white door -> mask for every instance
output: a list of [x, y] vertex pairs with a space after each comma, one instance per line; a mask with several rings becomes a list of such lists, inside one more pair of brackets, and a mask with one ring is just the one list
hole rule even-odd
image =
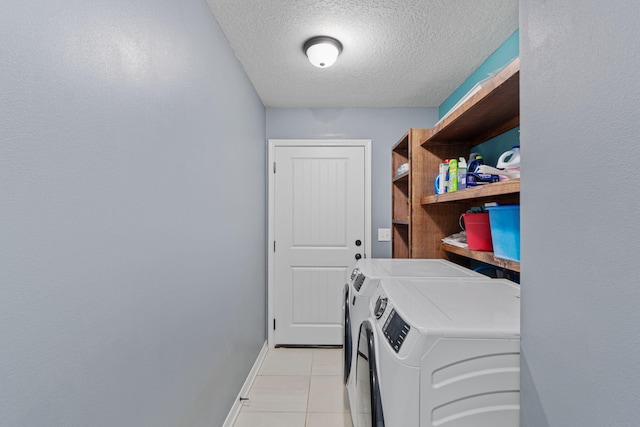
[[273, 280], [273, 336], [275, 345], [342, 345], [342, 295], [344, 286], [357, 258], [365, 256], [367, 235], [365, 218], [366, 160], [365, 145], [345, 146], [335, 145], [275, 146], [272, 151], [274, 160], [272, 196], [273, 200], [272, 220], [273, 240], [272, 256]]

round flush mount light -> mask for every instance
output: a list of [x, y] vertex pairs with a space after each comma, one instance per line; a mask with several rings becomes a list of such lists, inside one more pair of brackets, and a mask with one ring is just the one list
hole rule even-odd
[[319, 68], [326, 68], [334, 64], [338, 56], [342, 50], [342, 44], [336, 39], [326, 36], [317, 36], [319, 37], [314, 37], [306, 41], [303, 46], [303, 50], [312, 64]]

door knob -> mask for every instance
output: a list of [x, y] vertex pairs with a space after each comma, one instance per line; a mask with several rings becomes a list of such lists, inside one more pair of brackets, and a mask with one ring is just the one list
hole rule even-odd
[[356, 253], [355, 255], [355, 259], [358, 260], [360, 260], [362, 257], [360, 253]]

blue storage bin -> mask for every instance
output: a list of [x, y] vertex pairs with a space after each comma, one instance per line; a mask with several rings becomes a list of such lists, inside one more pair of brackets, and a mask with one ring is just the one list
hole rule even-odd
[[489, 207], [485, 208], [489, 211], [489, 218], [494, 254], [496, 257], [515, 261], [520, 261], [520, 205], [504, 205], [502, 206]]

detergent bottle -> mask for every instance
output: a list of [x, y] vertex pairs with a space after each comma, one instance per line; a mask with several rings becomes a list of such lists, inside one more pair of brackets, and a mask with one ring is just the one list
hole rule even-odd
[[500, 156], [497, 163], [496, 168], [501, 169], [508, 173], [509, 178], [520, 178], [520, 146], [513, 146], [511, 150], [507, 151]]
[[504, 152], [499, 158], [497, 163], [496, 168], [501, 169], [516, 168], [520, 167], [520, 146], [513, 146], [511, 150]]
[[470, 160], [468, 167], [467, 173], [473, 173], [477, 172], [478, 165], [479, 166], [485, 164], [481, 155], [476, 155], [474, 159]]

